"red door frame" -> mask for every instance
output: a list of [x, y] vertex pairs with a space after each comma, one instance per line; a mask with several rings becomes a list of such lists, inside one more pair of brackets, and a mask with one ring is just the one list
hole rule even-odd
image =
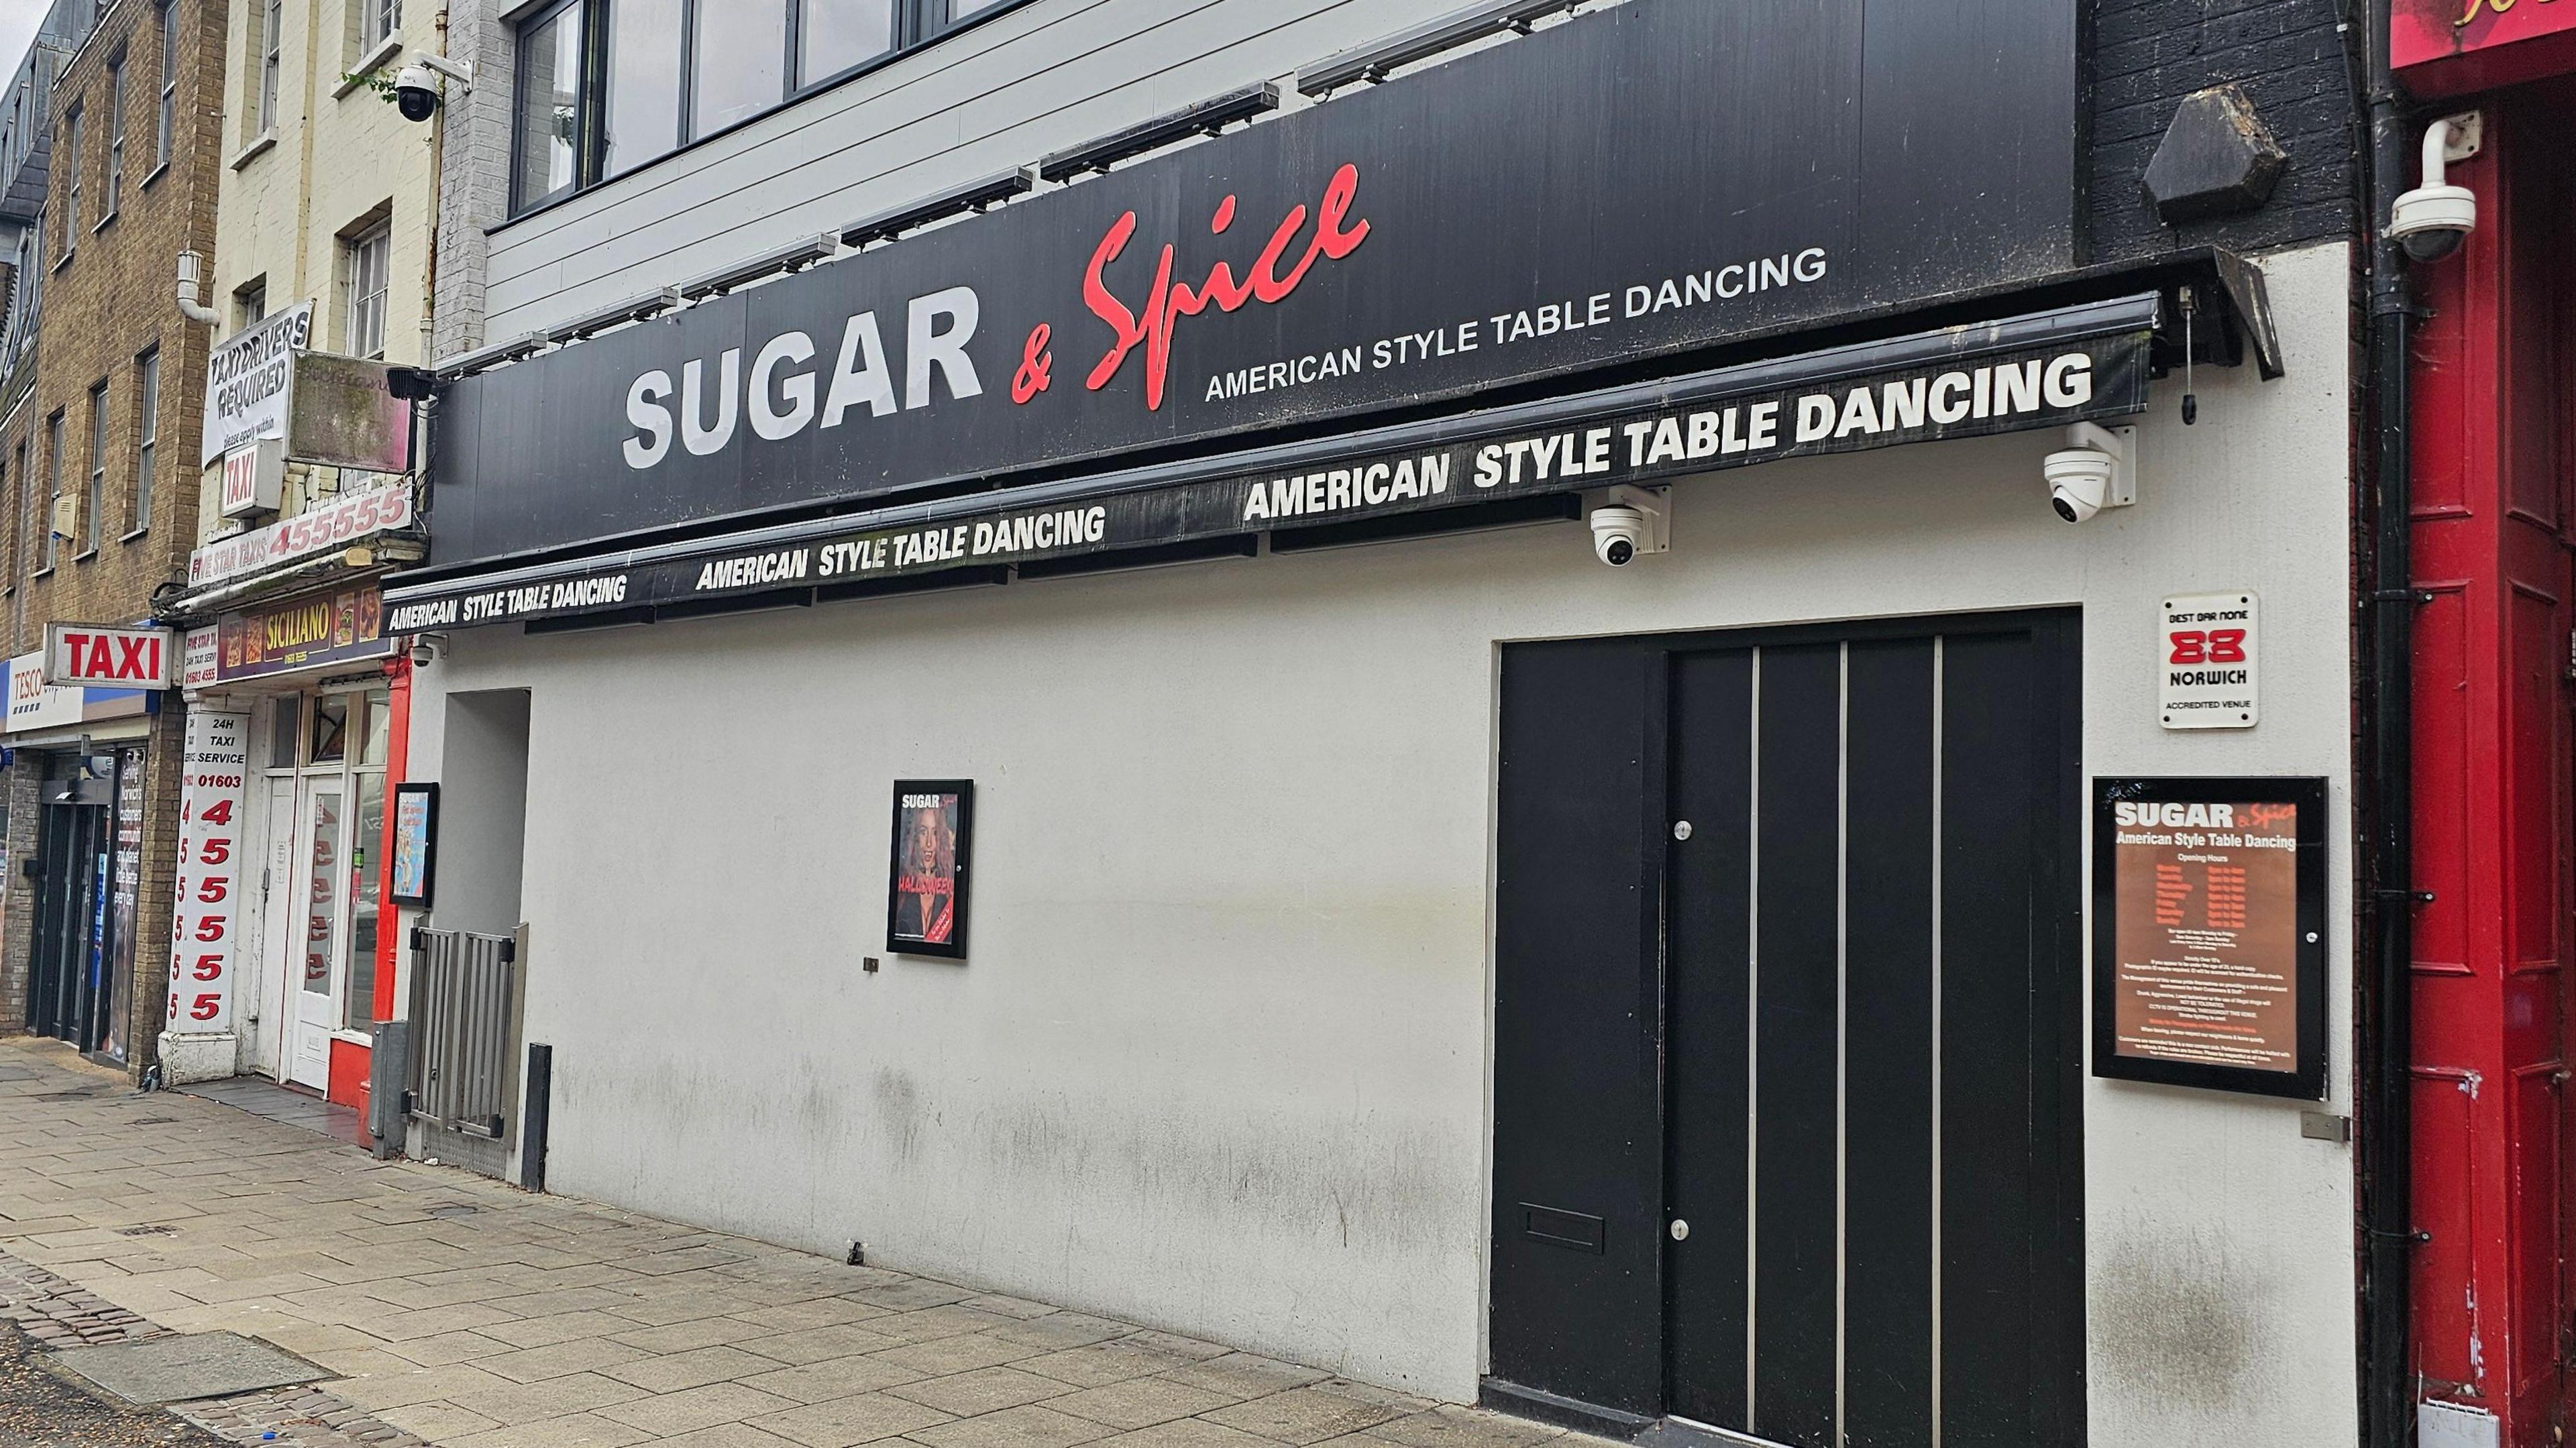
[[2569, 1002], [2571, 781], [2576, 755], [2569, 705], [2576, 514], [2568, 366], [2576, 361], [2566, 240], [2575, 211], [2562, 157], [2576, 119], [2576, 91], [2486, 97], [2483, 152], [2451, 173], [2480, 197], [2480, 226], [2455, 258], [2415, 269], [2424, 316], [2413, 352], [2413, 582], [2425, 595], [2414, 639], [2414, 883], [2433, 896], [2417, 913], [2414, 958], [2414, 1225], [2429, 1236], [2415, 1254], [2412, 1356], [2423, 1395], [2494, 1411], [2510, 1448], [2552, 1445], [2564, 1409], [2560, 1335], [2569, 1322], [2565, 1274], [2570, 1113], [2565, 1109]]
[[[398, 654], [384, 666], [389, 681], [387, 762], [383, 830], [375, 857], [379, 906], [375, 959], [367, 965], [374, 972], [373, 1019], [380, 1022], [394, 1019], [398, 950], [404, 935], [399, 908], [391, 902], [391, 881], [394, 836], [393, 787], [406, 779], [413, 667], [407, 655]], [[371, 1048], [334, 1038], [330, 1047], [327, 1099], [365, 1111], [369, 1105]]]

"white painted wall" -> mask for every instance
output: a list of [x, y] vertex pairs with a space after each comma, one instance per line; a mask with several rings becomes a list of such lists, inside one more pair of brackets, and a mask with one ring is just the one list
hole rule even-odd
[[[1300, 67], [1457, 8], [1458, 0], [1037, 0], [729, 134], [657, 162], [579, 198], [505, 225], [505, 83], [477, 87], [475, 102], [451, 122], [447, 188], [471, 214], [450, 216], [442, 240], [442, 356], [480, 339], [506, 339], [784, 246], [975, 177], [993, 174], [1229, 90], [1291, 76]], [[459, 0], [450, 45], [510, 67], [494, 11], [510, 8], [501, 0]], [[481, 294], [466, 277], [449, 283], [450, 256], [470, 272], [484, 246]], [[486, 308], [479, 334], [451, 311]]]
[[[2054, 520], [2038, 478], [2048, 433], [1777, 464], [1679, 485], [1672, 556], [1609, 572], [1577, 524], [549, 638], [466, 630], [422, 677], [419, 718], [446, 688], [530, 688], [528, 1039], [554, 1045], [553, 1187], [835, 1254], [863, 1238], [873, 1261], [1066, 1302], [1457, 1399], [1475, 1393], [1483, 1318], [1491, 741], [1496, 641], [2076, 603], [2085, 609], [2086, 769], [2094, 773], [2313, 773], [2333, 778], [2334, 921], [2350, 921], [2345, 251], [2336, 245], [2268, 261], [2291, 377], [2201, 371], [2201, 424], [2183, 429], [2171, 384], [2144, 421], [2141, 504], [2078, 529]], [[2354, 1437], [2352, 1165], [2347, 1147], [2302, 1139], [2296, 1104], [2094, 1081], [2084, 1090], [2092, 1444], [2309, 1448]], [[971, 964], [860, 957], [882, 953], [890, 780], [906, 774], [978, 779]], [[2245, 588], [2263, 593], [2265, 719], [2252, 733], [2166, 734], [2155, 719], [2155, 604], [2166, 593]], [[2335, 1111], [2349, 1111], [2351, 940], [2331, 942]]]

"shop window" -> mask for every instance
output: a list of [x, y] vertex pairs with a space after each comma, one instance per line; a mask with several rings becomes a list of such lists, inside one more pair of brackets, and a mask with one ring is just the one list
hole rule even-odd
[[312, 714], [309, 762], [316, 764], [344, 761], [346, 755], [348, 718], [351, 702], [348, 696], [334, 695], [316, 698]]
[[299, 745], [302, 710], [297, 700], [279, 699], [271, 708], [271, 741], [269, 764], [271, 768], [293, 768], [300, 763]]
[[361, 744], [358, 764], [362, 767], [383, 767], [388, 761], [390, 715], [387, 695], [372, 693], [360, 697], [359, 705], [364, 711], [360, 734]]
[[355, 834], [350, 843], [351, 858], [348, 984], [344, 996], [342, 1027], [364, 1033], [375, 1019], [375, 988], [381, 896], [381, 862], [378, 857], [384, 830], [384, 776], [380, 773], [361, 773], [356, 780]]
[[514, 110], [512, 209], [517, 213], [631, 169], [675, 149], [779, 108], [804, 93], [900, 53], [926, 45], [1022, 0], [556, 0], [518, 23], [518, 86]]

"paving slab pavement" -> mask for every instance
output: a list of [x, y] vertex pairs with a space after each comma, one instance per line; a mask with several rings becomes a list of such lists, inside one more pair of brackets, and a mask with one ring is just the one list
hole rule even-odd
[[1038, 1302], [819, 1257], [561, 1196], [534, 1195], [451, 1168], [384, 1162], [302, 1127], [183, 1093], [142, 1094], [55, 1046], [23, 1039], [0, 1041], [0, 1319], [17, 1320], [40, 1346], [67, 1347], [165, 1333], [231, 1332], [274, 1345], [336, 1375], [322, 1382], [178, 1407], [227, 1441], [381, 1448], [621, 1448], [650, 1443], [700, 1448], [1258, 1448], [1537, 1448], [1598, 1448], [1602, 1440], [1344, 1380], [1326, 1372]]

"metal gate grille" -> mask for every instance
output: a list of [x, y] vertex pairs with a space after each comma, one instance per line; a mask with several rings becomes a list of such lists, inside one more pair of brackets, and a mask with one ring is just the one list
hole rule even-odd
[[414, 931], [416, 995], [414, 1014], [418, 1036], [409, 1115], [426, 1123], [497, 1140], [503, 1136], [516, 985], [516, 947], [513, 938], [423, 928]]

